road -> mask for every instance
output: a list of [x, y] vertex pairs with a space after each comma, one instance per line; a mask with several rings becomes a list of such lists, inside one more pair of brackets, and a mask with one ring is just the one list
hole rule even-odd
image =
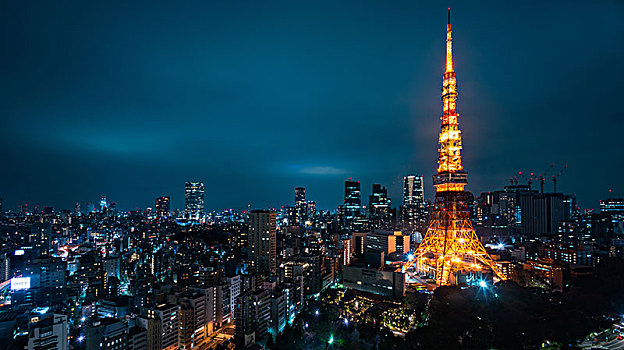
[[601, 349], [620, 350], [624, 350], [624, 339], [619, 339], [615, 337], [621, 333], [623, 329], [621, 323], [616, 323], [613, 328], [608, 329], [601, 332], [593, 337], [594, 341], [598, 339], [604, 339], [604, 341], [599, 343], [595, 343], [591, 340], [587, 340], [579, 345], [584, 349]]
[[606, 343], [602, 344], [603, 347], [607, 349], [617, 350], [621, 350], [624, 349], [624, 340], [615, 339]]
[[233, 337], [234, 333], [234, 324], [230, 323], [218, 330], [210, 336], [207, 342], [201, 346], [201, 350], [213, 349], [217, 347], [218, 345], [223, 343], [227, 340]]

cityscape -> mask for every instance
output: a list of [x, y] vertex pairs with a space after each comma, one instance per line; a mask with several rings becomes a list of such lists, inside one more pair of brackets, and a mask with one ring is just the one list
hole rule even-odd
[[[463, 102], [475, 105], [488, 98], [474, 81], [462, 83], [462, 67], [477, 64], [461, 57], [482, 39], [466, 40], [461, 31], [473, 21], [462, 9], [432, 6], [434, 27], [418, 30], [418, 36], [432, 36], [432, 55], [439, 64], [426, 69], [438, 75], [436, 83], [422, 85], [437, 94], [436, 112], [418, 125], [436, 139], [424, 151], [430, 164], [395, 169], [380, 160], [369, 165], [393, 173], [376, 181], [366, 181], [346, 164], [309, 165], [290, 174], [297, 185], [273, 186], [259, 178], [244, 184], [236, 170], [224, 171], [229, 180], [214, 180], [224, 163], [208, 149], [193, 161], [211, 163], [214, 169], [204, 175], [180, 170], [162, 148], [150, 148], [179, 181], [158, 187], [136, 168], [153, 169], [128, 154], [122, 143], [91, 135], [93, 149], [68, 142], [65, 146], [79, 154], [81, 148], [100, 162], [114, 161], [98, 154], [97, 147], [115, 147], [126, 165], [85, 179], [69, 166], [58, 175], [43, 167], [23, 180], [35, 190], [49, 173], [54, 188], [40, 191], [41, 198], [4, 179], [0, 187], [0, 335], [0, 349], [53, 350], [324, 349], [624, 349], [624, 196], [618, 191], [617, 174], [589, 180], [582, 169], [558, 158], [529, 165], [538, 171], [516, 170], [497, 182], [484, 181], [477, 152], [497, 152], [497, 145], [480, 146], [470, 134], [488, 135], [476, 126], [479, 119], [464, 113]], [[264, 146], [231, 129], [221, 136], [225, 146], [216, 151], [237, 159], [238, 148], [230, 149], [230, 142], [245, 144], [250, 151]], [[6, 173], [27, 169], [37, 159], [11, 155], [4, 162]], [[299, 142], [330, 142], [331, 132], [310, 135], [301, 130], [290, 130], [285, 122], [284, 133], [297, 133]], [[229, 207], [232, 198], [219, 198], [220, 186], [244, 192], [248, 200]], [[78, 187], [92, 189], [90, 180], [113, 192], [85, 198]], [[615, 38], [624, 39], [624, 7], [616, 2], [614, 12], [619, 13]], [[573, 187], [599, 182], [604, 191], [588, 195]], [[131, 198], [138, 192], [150, 193], [150, 205], [140, 207]], [[189, 135], [205, 125], [186, 125], [184, 132], [198, 148], [207, 145]], [[127, 144], [144, 153], [140, 131]], [[362, 142], [375, 142], [378, 130], [368, 126], [370, 132]], [[3, 120], [4, 138], [12, 141], [10, 123]], [[22, 146], [16, 144], [3, 152], [20, 154]], [[231, 169], [246, 169], [242, 162], [231, 160]], [[513, 157], [502, 155], [500, 162], [515, 165]], [[165, 10], [162, 18], [183, 21]], [[400, 133], [417, 134], [405, 123]], [[606, 165], [597, 171], [607, 173], [618, 166]], [[278, 147], [263, 162], [285, 151]], [[422, 13], [410, 14], [415, 27]], [[112, 128], [123, 128], [123, 121], [111, 121]], [[178, 37], [172, 40], [189, 45], [188, 38]], [[73, 159], [84, 169], [92, 163]], [[489, 66], [480, 64], [471, 70], [487, 70]], [[621, 40], [617, 53], [622, 58], [624, 47]], [[242, 191], [251, 187], [261, 188], [256, 193]], [[602, 157], [573, 154], [569, 158]], [[323, 181], [305, 180], [322, 174]], [[169, 127], [161, 136], [179, 131]], [[611, 127], [622, 132], [621, 121]], [[278, 144], [267, 135], [263, 142]], [[507, 129], [502, 123], [487, 127]], [[141, 123], [159, 123], [146, 117]], [[622, 155], [619, 144], [613, 154]], [[71, 208], [58, 205], [72, 201]], [[130, 187], [124, 181], [135, 179]]]

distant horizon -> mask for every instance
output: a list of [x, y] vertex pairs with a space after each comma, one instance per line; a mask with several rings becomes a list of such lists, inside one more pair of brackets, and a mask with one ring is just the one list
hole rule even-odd
[[[334, 208], [319, 207], [317, 201], [313, 198], [309, 198], [308, 193], [308, 187], [304, 186], [296, 186], [292, 188], [293, 198], [291, 202], [270, 206], [255, 206], [251, 203], [236, 206], [229, 206], [218, 208], [205, 209], [204, 213], [217, 212], [230, 209], [242, 212], [246, 209], [248, 204], [251, 204], [251, 209], [279, 209], [283, 207], [294, 207], [294, 191], [295, 187], [302, 187], [306, 188], [306, 201], [313, 201], [317, 202], [317, 210], [330, 211], [335, 211], [343, 202], [339, 202]], [[3, 211], [7, 212], [11, 211], [18, 212], [23, 204], [28, 204], [30, 208], [36, 205], [41, 211], [45, 207], [51, 207], [58, 211], [68, 210], [73, 211], [75, 207], [57, 207], [50, 205], [35, 203], [23, 203], [8, 209], [3, 197], [1, 197], [3, 201]], [[135, 210], [146, 210], [148, 207], [154, 209], [155, 199], [164, 196], [169, 196], [172, 203], [174, 200], [174, 195], [164, 194], [154, 197], [154, 204], [131, 208], [125, 206], [112, 198], [106, 197], [109, 203], [115, 203], [120, 211], [127, 212]], [[363, 207], [368, 207], [368, 197], [371, 191], [366, 192], [361, 184], [361, 199]], [[78, 201], [73, 203], [80, 203], [81, 205], [92, 204], [98, 209], [101, 196], [92, 201]], [[390, 197], [393, 208], [397, 208], [402, 205], [403, 199], [401, 195], [398, 204], [393, 197]], [[502, 191], [507, 184], [500, 188], [488, 190], [473, 194], [476, 199], [480, 194], [495, 191]], [[427, 195], [427, 191], [425, 187], [425, 199], [431, 201], [434, 199], [435, 188], [431, 189], [430, 195]], [[600, 210], [599, 202], [593, 207], [584, 207], [579, 205], [581, 210]], [[184, 211], [184, 205], [180, 206], [171, 206], [171, 211]], [[622, 198], [622, 196], [607, 196], [599, 200], [613, 199]], [[534, 182], [531, 189], [540, 192], [539, 184]], [[544, 193], [553, 193], [552, 188], [548, 189], [547, 184], [544, 185]], [[376, 184], [379, 182], [373, 182], [366, 188], [372, 188], [372, 184]], [[556, 191], [567, 195], [574, 195], [566, 192]], [[390, 187], [380, 184], [383, 186], [390, 192]], [[184, 195], [182, 194], [181, 199], [184, 203]], [[519, 185], [527, 185], [520, 182]], [[354, 182], [359, 180], [353, 178]], [[85, 209], [81, 206], [81, 211]], [[402, 192], [402, 183], [400, 189]], [[407, 174], [410, 175], [420, 175], [414, 174]], [[206, 203], [206, 196], [204, 200]]]

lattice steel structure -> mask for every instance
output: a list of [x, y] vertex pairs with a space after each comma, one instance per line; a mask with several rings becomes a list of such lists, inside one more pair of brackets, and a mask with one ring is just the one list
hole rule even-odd
[[453, 69], [452, 50], [452, 36], [449, 8], [448, 15], [446, 50], [446, 68], [443, 78], [442, 98], [443, 104], [443, 114], [441, 118], [441, 130], [439, 136], [439, 157], [437, 173], [433, 178], [436, 189], [435, 205], [425, 237], [418, 247], [412, 260], [406, 264], [405, 268], [415, 264], [420, 271], [435, 275], [437, 285], [445, 285], [457, 282], [456, 275], [462, 273], [482, 272], [489, 269], [500, 279], [505, 279], [496, 264], [488, 254], [476, 235], [471, 223], [468, 204], [473, 200], [472, 194], [464, 190], [467, 180], [467, 173], [463, 171], [461, 156], [462, 143], [456, 108], [457, 90], [456, 74]]

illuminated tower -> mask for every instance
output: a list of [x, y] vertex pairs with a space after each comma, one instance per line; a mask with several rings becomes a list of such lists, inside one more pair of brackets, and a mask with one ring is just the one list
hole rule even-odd
[[469, 282], [489, 269], [500, 279], [504, 279], [498, 268], [484, 248], [473, 229], [469, 214], [468, 204], [472, 201], [472, 194], [464, 190], [467, 180], [467, 173], [463, 171], [461, 156], [462, 145], [456, 108], [457, 90], [456, 74], [453, 69], [452, 52], [452, 39], [449, 7], [446, 46], [446, 68], [443, 77], [442, 99], [443, 103], [443, 114], [441, 118], [441, 130], [439, 136], [439, 158], [437, 172], [433, 177], [433, 182], [436, 188], [435, 205], [425, 237], [414, 254], [414, 259], [405, 266], [416, 264], [419, 270], [435, 276], [437, 285], [455, 284], [461, 282]]

